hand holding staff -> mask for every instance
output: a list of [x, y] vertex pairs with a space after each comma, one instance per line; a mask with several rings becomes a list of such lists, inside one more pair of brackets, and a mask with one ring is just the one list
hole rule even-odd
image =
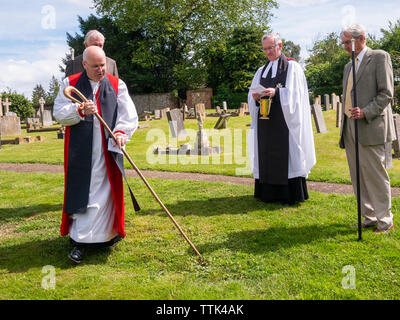
[[[204, 262], [200, 253], [192, 243], [174, 218], [162, 202], [148, 183], [146, 179], [132, 160], [127, 152], [123, 149], [121, 149], [123, 153], [144, 183], [165, 212], [191, 247], [195, 251], [199, 258], [199, 263], [203, 264]], [[84, 95], [78, 90], [75, 87], [69, 86], [64, 89], [64, 94], [68, 99], [81, 105], [86, 103], [88, 103], [88, 101]], [[109, 134], [112, 137], [116, 144], [121, 145], [121, 137], [117, 137], [108, 126], [99, 114], [95, 108], [93, 113], [98, 119]], [[72, 92], [76, 94], [83, 101], [80, 101], [72, 96]], [[90, 103], [86, 105], [90, 106]]]

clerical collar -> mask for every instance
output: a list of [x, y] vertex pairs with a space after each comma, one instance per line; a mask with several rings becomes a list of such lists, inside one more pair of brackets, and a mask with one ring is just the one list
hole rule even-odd
[[262, 76], [264, 78], [266, 78], [269, 71], [272, 65], [272, 69], [271, 78], [275, 78], [276, 77], [277, 69], [279, 64], [280, 56], [279, 58], [271, 62], [271, 60], [269, 63]]

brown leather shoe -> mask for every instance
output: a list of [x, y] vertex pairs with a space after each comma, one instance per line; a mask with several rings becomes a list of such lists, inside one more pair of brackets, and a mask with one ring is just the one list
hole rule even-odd
[[390, 231], [395, 229], [395, 227], [393, 223], [389, 228], [385, 229], [379, 229], [377, 228], [374, 232], [375, 234], [379, 234], [386, 233], [390, 232]]

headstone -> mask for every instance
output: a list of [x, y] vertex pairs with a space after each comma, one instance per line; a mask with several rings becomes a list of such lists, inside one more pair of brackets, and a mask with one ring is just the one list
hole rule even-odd
[[149, 111], [143, 111], [139, 116], [139, 121], [147, 121], [151, 120], [151, 114], [153, 114]]
[[206, 118], [205, 105], [201, 103], [195, 105], [195, 110], [196, 118], [199, 113], [203, 120]]
[[173, 109], [169, 111], [167, 111], [167, 115], [170, 128], [171, 135], [173, 138], [182, 137], [182, 138], [187, 137], [187, 134], [185, 130], [183, 119], [183, 115], [180, 109]]
[[169, 109], [171, 108], [163, 108], [165, 109], [161, 109], [161, 119], [167, 119], [167, 111], [171, 110]]
[[231, 114], [227, 113], [223, 113], [225, 114], [221, 114], [214, 127], [214, 129], [220, 130], [221, 129], [226, 129], [227, 127], [227, 122]]
[[210, 145], [209, 144], [208, 138], [206, 132], [203, 128], [203, 118], [202, 118], [200, 113], [197, 113], [197, 118], [199, 131], [197, 133], [196, 139], [195, 143], [194, 148], [197, 153], [198, 154], [207, 155], [210, 153], [209, 150]]
[[238, 111], [238, 116], [244, 116], [245, 114], [245, 110], [244, 103], [242, 103]]
[[42, 126], [46, 126], [44, 124], [44, 107], [45, 101], [43, 97], [41, 97], [38, 102], [39, 102], [39, 113], [42, 125]]
[[0, 97], [0, 117], [3, 116], [3, 111], [2, 102], [1, 95]]
[[154, 119], [157, 120], [161, 119], [161, 111], [160, 109], [156, 109], [155, 111], [154, 109]]
[[221, 114], [222, 113], [221, 108], [220, 106], [216, 106], [216, 110], [217, 114]]
[[324, 97], [324, 109], [325, 111], [329, 110], [330, 106], [330, 98], [328, 94], [325, 94]]
[[400, 115], [398, 114], [393, 114], [394, 126], [395, 128], [396, 138], [392, 143], [392, 145], [394, 152], [393, 158], [400, 158]]
[[223, 109], [226, 113], [228, 108], [227, 106], [227, 102], [225, 101], [223, 101]]
[[247, 114], [249, 114], [249, 110], [248, 103], [244, 103], [240, 104], [242, 105], [244, 109], [244, 113]]
[[321, 108], [321, 105], [317, 104], [313, 104], [312, 109], [312, 114], [314, 119], [317, 132], [318, 133], [323, 133], [327, 132], [327, 131], [323, 115]]
[[4, 116], [0, 118], [0, 126], [1, 134], [2, 136], [15, 135], [21, 135], [21, 128], [20, 121], [19, 117], [15, 116]]
[[336, 110], [337, 106], [337, 97], [335, 93], [332, 93], [331, 96], [331, 101], [332, 109], [335, 110]]
[[43, 122], [43, 127], [48, 127], [53, 125], [52, 114], [51, 110], [45, 110], [47, 109], [43, 110], [43, 119], [42, 124]]
[[337, 101], [336, 114], [336, 127], [339, 128], [341, 126], [343, 114], [342, 103], [339, 101]]

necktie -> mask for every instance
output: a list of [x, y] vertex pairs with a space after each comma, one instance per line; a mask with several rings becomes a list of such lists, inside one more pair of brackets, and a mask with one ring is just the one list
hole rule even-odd
[[[352, 103], [352, 99], [351, 95], [353, 87], [353, 68], [351, 68], [347, 84], [346, 92], [345, 101], [344, 113], [350, 118], [351, 117], [351, 113], [349, 109], [350, 109], [353, 107]], [[355, 62], [355, 68], [357, 74], [357, 63], [358, 59], [356, 57]]]

